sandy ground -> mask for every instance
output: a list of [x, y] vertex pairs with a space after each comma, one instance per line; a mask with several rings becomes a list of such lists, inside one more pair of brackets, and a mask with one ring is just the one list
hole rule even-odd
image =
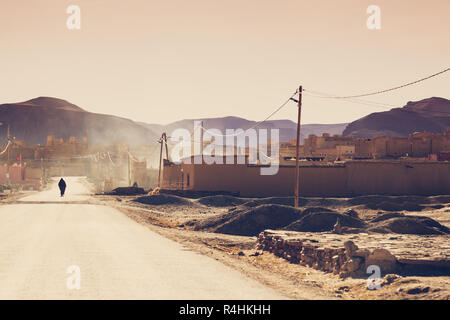
[[[150, 229], [191, 248], [191, 249], [218, 260], [234, 268], [265, 285], [269, 286], [286, 296], [295, 299], [450, 299], [450, 276], [436, 276], [422, 277], [387, 275], [383, 280], [381, 288], [377, 290], [367, 290], [367, 279], [363, 278], [357, 279], [350, 278], [342, 279], [338, 276], [288, 262], [269, 253], [256, 250], [256, 238], [236, 236], [204, 232], [192, 231], [185, 227], [184, 223], [193, 219], [201, 219], [226, 212], [229, 208], [220, 208], [201, 206], [194, 202], [194, 206], [152, 205], [143, 205], [130, 201], [135, 197], [97, 196], [98, 200], [110, 206], [115, 206], [131, 218]], [[429, 216], [450, 227], [448, 214], [449, 207], [429, 211], [415, 212], [404, 212], [408, 214]], [[375, 210], [366, 209], [361, 206], [352, 206], [362, 215], [372, 216], [377, 214]], [[341, 211], [349, 208], [333, 208]]]
[[[67, 196], [60, 198], [56, 186], [56, 179], [48, 190], [27, 196], [13, 204], [0, 205], [0, 299], [282, 299], [288, 297], [273, 289], [210, 257], [195, 252], [190, 247], [171, 240], [130, 219], [116, 209], [108, 206], [79, 203], [90, 199], [89, 190], [85, 182], [78, 178], [67, 178]], [[78, 278], [80, 287], [76, 290]], [[71, 273], [66, 272], [73, 266]]]

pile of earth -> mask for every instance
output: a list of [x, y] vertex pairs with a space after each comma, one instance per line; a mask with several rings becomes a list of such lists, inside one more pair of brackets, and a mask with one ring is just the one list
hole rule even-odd
[[396, 203], [400, 203], [409, 202], [417, 204], [428, 204], [432, 201], [428, 197], [424, 196], [396, 196], [374, 195], [367, 195], [363, 196], [359, 196], [351, 198], [347, 201], [349, 205], [365, 205], [370, 203], [374, 203], [376, 204], [384, 202]]
[[431, 197], [421, 196], [394, 196], [372, 195], [362, 196], [352, 198], [347, 200], [347, 205], [364, 205], [367, 209], [389, 211], [393, 212], [398, 211], [408, 211], [413, 212], [421, 211], [427, 208], [437, 209], [442, 208], [444, 204], [450, 203], [450, 196], [444, 195]]
[[279, 229], [297, 220], [301, 217], [301, 210], [289, 206], [273, 204], [265, 204], [245, 210], [236, 210], [217, 216], [209, 218], [199, 222], [194, 222], [194, 230], [199, 230], [236, 235], [251, 236], [256, 236], [262, 231], [266, 229]]
[[196, 201], [199, 203], [206, 206], [216, 207], [220, 207], [237, 206], [245, 203], [249, 200], [248, 199], [236, 197], [228, 195], [215, 195], [211, 196], [208, 196], [200, 198]]
[[146, 194], [145, 190], [143, 188], [135, 187], [119, 187], [106, 194], [111, 195], [120, 195], [124, 196], [129, 195], [133, 195]]
[[[450, 195], [445, 195], [429, 197], [425, 196], [395, 196], [373, 195], [359, 196], [347, 199], [343, 198], [299, 198], [299, 205], [302, 207], [345, 207], [362, 205], [366, 208], [374, 210], [381, 210], [394, 212], [397, 211], [421, 211], [428, 207], [435, 209], [441, 208], [446, 204], [450, 203]], [[255, 207], [266, 204], [274, 204], [290, 206], [294, 206], [294, 197], [272, 197], [252, 199], [241, 204], [243, 198], [228, 196], [230, 205], [235, 198], [236, 205], [240, 205], [247, 207]]]
[[335, 212], [329, 209], [312, 207], [307, 209], [302, 212], [302, 218], [285, 227], [284, 229], [293, 231], [308, 232], [320, 232], [333, 231], [338, 220], [343, 233], [365, 232], [386, 233], [411, 234], [420, 235], [441, 235], [450, 234], [450, 229], [431, 218], [420, 216], [406, 215], [401, 213], [391, 212], [382, 214], [370, 221], [366, 221], [359, 219], [357, 213], [353, 210], [349, 210], [344, 213]]
[[307, 232], [324, 232], [333, 230], [339, 220], [340, 227], [358, 229], [365, 228], [366, 223], [353, 214], [354, 211], [351, 210], [346, 213], [341, 213], [333, 211], [329, 209], [318, 207], [313, 207], [304, 210], [300, 219], [288, 225], [284, 229], [292, 231]]
[[355, 210], [348, 210], [342, 213], [323, 207], [311, 207], [301, 210], [290, 206], [275, 204], [264, 204], [247, 208], [245, 204], [231, 209], [227, 212], [201, 221], [191, 221], [185, 225], [193, 226], [193, 230], [248, 236], [255, 236], [267, 229], [281, 229], [302, 232], [326, 232], [333, 231], [345, 233], [370, 232], [426, 235], [439, 234], [450, 234], [450, 229], [442, 225], [438, 222], [428, 217], [410, 216], [395, 212], [384, 213], [371, 220], [364, 220], [360, 218]]
[[224, 214], [208, 218], [204, 220], [187, 223], [187, 225], [192, 225], [196, 231], [205, 231], [237, 235], [250, 236], [255, 236], [264, 230], [269, 229], [283, 229], [308, 232], [316, 232], [331, 231], [339, 218], [341, 226], [352, 228], [365, 228], [365, 223], [356, 216], [354, 211], [350, 210], [346, 213], [339, 213], [323, 207], [311, 207], [304, 210], [297, 209], [291, 206], [275, 204], [263, 204], [258, 206], [248, 208], [241, 206]]
[[[332, 198], [305, 198], [299, 197], [299, 206], [308, 206], [312, 207], [321, 206], [336, 206], [347, 205], [346, 200], [342, 199]], [[294, 206], [294, 197], [270, 197], [266, 198], [254, 199], [243, 204], [243, 206], [254, 207], [265, 204], [277, 204], [281, 205]]]
[[435, 196], [429, 197], [430, 201], [433, 203], [442, 204], [446, 204], [450, 203], [450, 195], [441, 195], [439, 196]]
[[381, 233], [394, 233], [405, 234], [428, 235], [441, 235], [450, 234], [450, 229], [433, 219], [427, 217], [406, 215], [399, 213], [386, 213], [375, 218], [370, 221], [370, 225], [367, 229], [367, 231]]
[[[261, 205], [265, 205], [272, 204], [290, 206], [294, 206], [294, 197], [270, 197], [266, 198], [263, 198], [255, 199], [248, 201], [243, 204], [243, 206], [253, 208]], [[300, 205], [306, 205], [307, 201], [308, 200], [304, 198], [300, 198], [299, 201]]]
[[347, 201], [346, 199], [338, 198], [308, 198], [308, 206], [313, 207], [332, 207], [347, 206]]
[[418, 204], [411, 202], [403, 202], [401, 203], [384, 201], [383, 202], [377, 203], [370, 203], [366, 204], [366, 208], [374, 210], [393, 211], [407, 211], [416, 212], [421, 211], [426, 208], [425, 207], [419, 204]]
[[166, 194], [154, 194], [156, 195], [143, 196], [135, 199], [132, 201], [138, 202], [143, 204], [154, 205], [184, 205], [188, 206], [192, 205], [192, 202], [184, 198], [172, 195]]

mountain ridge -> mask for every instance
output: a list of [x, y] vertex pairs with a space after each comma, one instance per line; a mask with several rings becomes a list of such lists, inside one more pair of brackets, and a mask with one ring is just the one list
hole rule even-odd
[[[90, 112], [64, 99], [42, 96], [21, 102], [0, 104], [0, 122], [4, 125], [0, 125], [0, 141], [6, 142], [7, 130], [7, 125], [11, 125], [11, 135], [18, 140], [25, 140], [28, 145], [46, 144], [47, 135], [51, 135], [68, 140], [70, 136], [76, 136], [80, 141], [83, 137], [87, 137], [90, 145], [104, 145], [118, 141], [132, 145], [151, 144], [158, 140], [162, 132], [171, 133], [174, 129], [183, 128], [192, 131], [194, 120], [203, 120], [206, 128], [215, 128], [221, 130], [225, 133], [225, 129], [248, 129], [259, 122], [234, 116], [194, 119], [183, 119], [164, 125], [139, 122], [117, 116]], [[296, 138], [296, 123], [286, 119], [279, 120], [269, 120], [260, 124], [257, 128], [270, 129], [280, 128], [280, 141], [288, 141]], [[347, 124], [322, 124], [302, 125], [301, 135], [302, 139], [310, 134], [320, 135], [325, 132], [332, 134], [341, 134]]]
[[[0, 104], [0, 140], [5, 142], [6, 136], [7, 124], [11, 125], [11, 133], [17, 140], [24, 140], [29, 144], [45, 144], [47, 135], [51, 134], [58, 138], [68, 139], [72, 135], [80, 139], [84, 137], [88, 138], [90, 145], [103, 145], [118, 141], [132, 145], [150, 144], [155, 142], [160, 136], [163, 131], [170, 135], [174, 129], [183, 128], [192, 133], [194, 121], [202, 121], [205, 128], [209, 129], [213, 128], [221, 130], [225, 134], [225, 129], [247, 129], [257, 125], [259, 129], [279, 129], [280, 142], [285, 142], [296, 138], [296, 123], [288, 119], [270, 120], [260, 122], [234, 116], [192, 119], [183, 119], [164, 125], [151, 123], [139, 122], [113, 115], [93, 113], [63, 99], [42, 96], [22, 102]], [[438, 97], [433, 97], [415, 101], [409, 101], [404, 107], [392, 109], [388, 111], [372, 113], [351, 123], [325, 124], [301, 124], [301, 140], [311, 134], [320, 135], [324, 133], [350, 135], [357, 137], [369, 138], [384, 135], [398, 137], [404, 137], [413, 132], [424, 131], [440, 133], [450, 126], [450, 100]]]
[[[225, 129], [241, 129], [246, 130], [257, 124], [258, 124], [257, 129], [268, 129], [268, 136], [270, 136], [270, 129], [279, 129], [280, 142], [286, 142], [290, 140], [296, 139], [297, 124], [289, 119], [273, 120], [267, 120], [260, 124], [259, 121], [255, 121], [235, 116], [227, 116], [225, 117], [190, 119], [184, 119], [173, 122], [166, 125], [152, 124], [141, 122], [139, 123], [154, 131], [159, 130], [165, 132], [169, 135], [174, 130], [180, 128], [187, 129], [190, 133], [194, 128], [194, 121], [203, 121], [203, 126], [207, 129], [219, 129], [225, 134]], [[339, 123], [337, 124], [303, 124], [301, 127], [301, 141], [310, 134], [320, 135], [324, 133], [337, 134], [342, 134], [347, 124], [348, 123]]]
[[343, 133], [345, 135], [351, 135], [357, 138], [371, 138], [377, 136], [407, 137], [410, 133], [427, 131], [434, 133], [441, 133], [445, 131], [447, 127], [450, 127], [450, 100], [438, 97], [432, 97], [416, 101], [410, 101], [404, 106], [400, 108], [394, 108], [388, 111], [378, 112], [372, 113], [348, 124]]
[[0, 126], [0, 140], [5, 142], [7, 133], [6, 132], [8, 123], [11, 128], [11, 135], [18, 140], [25, 140], [29, 145], [38, 144], [45, 144], [47, 135], [53, 135], [57, 138], [69, 139], [70, 136], [74, 136], [80, 139], [87, 137], [91, 145], [103, 145], [108, 144], [114, 141], [119, 141], [133, 145], [144, 144], [154, 140], [158, 137], [154, 132], [136, 123], [132, 120], [111, 115], [94, 113], [89, 112], [65, 100], [49, 97], [39, 97], [22, 102], [1, 104], [0, 107], [0, 121], [3, 125]]

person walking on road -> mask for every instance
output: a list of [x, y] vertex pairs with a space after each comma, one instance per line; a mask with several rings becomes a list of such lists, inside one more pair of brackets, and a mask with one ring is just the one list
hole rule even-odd
[[66, 186], [66, 185], [65, 181], [61, 178], [58, 184], [59, 190], [60, 188], [61, 197], [63, 197], [65, 192]]

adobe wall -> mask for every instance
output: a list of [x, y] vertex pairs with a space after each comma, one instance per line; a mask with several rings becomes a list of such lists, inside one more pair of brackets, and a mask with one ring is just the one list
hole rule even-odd
[[[295, 181], [295, 168], [288, 166], [281, 166], [276, 175], [260, 175], [260, 166], [234, 165], [183, 165], [184, 180], [185, 180], [184, 188], [199, 191], [220, 191], [239, 192], [241, 196], [291, 196], [293, 192]], [[344, 166], [331, 166], [327, 167], [302, 167], [300, 171], [300, 182], [301, 194], [304, 196], [345, 196], [346, 192], [346, 172]], [[167, 176], [174, 174], [174, 169], [170, 168], [167, 172]], [[187, 173], [190, 177], [190, 187], [186, 185]]]
[[427, 195], [450, 194], [450, 163], [442, 162], [385, 162], [365, 161], [361, 162], [353, 161], [346, 163], [347, 173], [347, 191], [349, 196], [372, 194], [401, 195]]
[[[245, 165], [220, 165], [214, 164], [210, 165], [202, 164], [204, 165], [183, 164], [184, 187], [185, 189], [205, 191], [220, 191], [239, 192], [242, 194], [244, 190], [249, 188], [248, 184], [245, 180], [245, 175], [249, 175], [254, 178], [258, 178], [253, 174], [252, 170]], [[188, 187], [186, 182], [187, 178], [189, 174], [190, 185]], [[246, 172], [248, 168], [250, 172]]]
[[[284, 166], [280, 167], [277, 175], [260, 175], [260, 167], [249, 167], [243, 171], [241, 181], [242, 179], [240, 192], [242, 196], [292, 196], [295, 184], [295, 168], [290, 166]], [[303, 196], [344, 196], [346, 192], [346, 179], [345, 167], [341, 166], [314, 167], [309, 166], [300, 168], [300, 194]]]
[[[19, 167], [21, 166], [9, 166], [9, 179], [12, 184], [19, 184], [24, 182], [25, 174], [26, 167], [25, 166]], [[0, 184], [5, 184], [8, 182], [7, 175], [8, 170], [7, 165], [1, 165], [0, 168]]]
[[49, 173], [49, 175], [53, 177], [68, 176], [86, 176], [88, 171], [87, 171], [86, 167], [82, 164], [75, 164], [71, 165], [53, 166], [47, 169]]
[[[352, 196], [374, 194], [399, 195], [427, 195], [450, 194], [450, 162], [420, 162], [352, 161], [339, 166], [316, 166], [300, 167], [300, 195], [312, 197], [327, 197]], [[243, 165], [183, 165], [185, 183], [184, 188], [199, 191], [222, 191], [239, 192], [241, 196], [293, 196], [295, 176], [295, 167], [281, 166], [277, 175], [266, 176], [260, 175], [260, 167]], [[186, 174], [190, 174], [190, 187], [186, 185]]]
[[[181, 189], [181, 166], [179, 165], [166, 165], [165, 163], [162, 173], [162, 177], [161, 178], [162, 180], [161, 184], [162, 188], [167, 189]], [[155, 178], [158, 179], [158, 177]]]
[[26, 167], [25, 174], [25, 178], [28, 179], [41, 179], [42, 175], [42, 169], [40, 168], [36, 168]]

